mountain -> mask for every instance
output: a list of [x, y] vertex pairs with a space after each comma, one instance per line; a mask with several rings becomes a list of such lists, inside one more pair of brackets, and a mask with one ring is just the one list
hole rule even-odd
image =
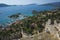
[[[60, 7], [60, 2], [48, 3], [47, 4], [42, 4], [43, 6], [55, 6], [55, 7]], [[0, 7], [7, 7], [7, 6], [17, 6], [17, 5], [8, 5], [8, 4], [4, 4], [4, 3], [2, 3], [0, 4]], [[40, 6], [36, 4], [22, 5], [22, 6]], [[21, 5], [20, 6], [21, 6]], [[41, 5], [40, 5], [41, 6]]]
[[5, 4], [2, 3], [1, 2], [0, 7], [4, 7], [11, 6], [6, 4]]
[[52, 3], [42, 4], [46, 6], [51, 6], [60, 7], [60, 2], [55, 2], [53, 3]]

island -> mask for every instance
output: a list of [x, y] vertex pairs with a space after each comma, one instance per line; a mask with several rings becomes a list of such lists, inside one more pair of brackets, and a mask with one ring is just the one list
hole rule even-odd
[[14, 14], [10, 16], [7, 17], [11, 18], [18, 18], [20, 14], [21, 16], [21, 13], [20, 13], [16, 13], [18, 14]]

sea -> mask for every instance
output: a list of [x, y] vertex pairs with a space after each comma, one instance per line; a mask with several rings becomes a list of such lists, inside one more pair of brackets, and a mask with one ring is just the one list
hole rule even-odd
[[31, 16], [32, 14], [33, 9], [34, 10], [38, 11], [51, 10], [55, 8], [54, 6], [45, 6], [41, 5], [43, 6], [37, 5], [15, 5], [17, 6], [12, 6], [4, 7], [0, 7], [0, 24], [6, 25], [13, 22], [17, 20], [19, 20], [24, 18], [25, 17], [21, 16], [15, 20], [16, 19], [14, 19], [7, 17], [14, 14], [21, 13], [23, 15], [27, 16]]

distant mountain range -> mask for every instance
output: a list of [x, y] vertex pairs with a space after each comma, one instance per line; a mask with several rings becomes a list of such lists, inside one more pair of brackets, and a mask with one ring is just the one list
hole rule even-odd
[[[52, 3], [42, 4], [44, 7], [44, 5], [47, 6], [53, 6], [60, 7], [60, 2], [56, 2]], [[13, 6], [17, 6], [15, 5], [11, 5], [3, 4], [4, 3], [0, 4], [0, 7], [4, 7]], [[28, 6], [36, 6], [38, 4], [28, 4], [30, 5], [25, 5]]]
[[60, 7], [60, 2], [54, 2], [54, 3], [42, 4], [48, 6], [53, 6]]
[[4, 7], [11, 6], [6, 4], [5, 4], [2, 3], [1, 2], [0, 7]]

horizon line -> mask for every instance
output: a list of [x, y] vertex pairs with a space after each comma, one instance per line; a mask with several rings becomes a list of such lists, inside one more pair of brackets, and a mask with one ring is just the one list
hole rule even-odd
[[[39, 4], [35, 3], [31, 3], [29, 4], [23, 4], [26, 5], [33, 5], [31, 4], [38, 5], [48, 4], [50, 3], [43, 3]], [[22, 4], [10, 4], [4, 3], [0, 3], [1, 4], [12, 5], [24, 5]], [[56, 2], [49, 2], [52, 3], [58, 3]]]

